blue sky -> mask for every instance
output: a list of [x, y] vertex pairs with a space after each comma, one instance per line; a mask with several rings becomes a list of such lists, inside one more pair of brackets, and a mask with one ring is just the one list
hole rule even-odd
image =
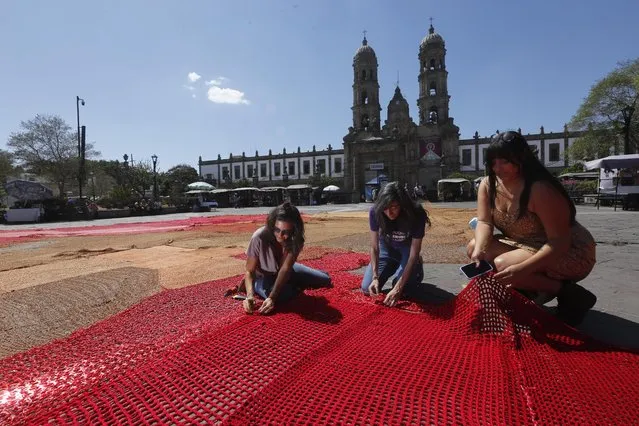
[[592, 84], [613, 69], [618, 61], [637, 58], [639, 2], [635, 0], [610, 0], [603, 3], [590, 0], [486, 1], [469, 0], [431, 1], [312, 0], [150, 1], [4, 0], [0, 20], [0, 148], [4, 148], [8, 135], [37, 114], [58, 114], [74, 127], [76, 122], [75, 95], [87, 100], [80, 113], [89, 138], [106, 159], [121, 159], [126, 152], [138, 160], [157, 154], [161, 171], [183, 162], [197, 167], [198, 155], [208, 160], [233, 154], [302, 149], [342, 147], [342, 139], [351, 123], [352, 87], [352, 57], [361, 43], [363, 29], [378, 58], [383, 121], [400, 72], [400, 86], [409, 103], [411, 115], [416, 121], [418, 47], [429, 28], [429, 17], [446, 42], [451, 115], [460, 129], [462, 138], [493, 133], [496, 129], [521, 128], [525, 132], [537, 132], [542, 124], [547, 131], [560, 131], [576, 110]]

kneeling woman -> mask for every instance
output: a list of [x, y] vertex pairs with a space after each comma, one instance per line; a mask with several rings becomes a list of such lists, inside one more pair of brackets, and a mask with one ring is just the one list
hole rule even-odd
[[[515, 131], [495, 135], [486, 153], [486, 165], [488, 177], [483, 179], [479, 187], [477, 207], [478, 224], [475, 230], [475, 238], [468, 244], [468, 256], [474, 261], [486, 260], [494, 264], [498, 272], [495, 277], [500, 284], [514, 287], [527, 293], [532, 292], [540, 294], [539, 302], [544, 303], [541, 297], [558, 297], [558, 316], [570, 325], [578, 325], [587, 312], [596, 302], [596, 295], [575, 283], [586, 277], [594, 267], [596, 258], [595, 242], [590, 232], [577, 222], [575, 206], [560, 182], [547, 170], [530, 148], [525, 138]], [[502, 234], [492, 235], [496, 227]]]
[[361, 287], [363, 292], [372, 295], [377, 295], [388, 279], [395, 274], [391, 291], [386, 296], [384, 302], [387, 306], [394, 306], [404, 293], [416, 293], [423, 277], [423, 271], [420, 256], [421, 247], [426, 225], [431, 223], [427, 213], [421, 205], [414, 202], [406, 190], [396, 182], [387, 184], [379, 194], [374, 205], [369, 210], [369, 219], [371, 243], [371, 260], [365, 271]]
[[254, 298], [255, 293], [265, 300], [259, 309], [259, 313], [269, 313], [275, 308], [275, 304], [284, 302], [291, 299], [306, 287], [310, 288], [331, 287], [330, 277], [324, 272], [296, 263], [298, 257], [304, 246], [304, 224], [298, 209], [287, 202], [274, 208], [267, 217], [266, 225], [258, 229], [251, 238], [247, 251], [246, 271], [244, 280], [247, 296], [243, 303], [244, 308], [247, 313], [253, 313], [255, 305]]

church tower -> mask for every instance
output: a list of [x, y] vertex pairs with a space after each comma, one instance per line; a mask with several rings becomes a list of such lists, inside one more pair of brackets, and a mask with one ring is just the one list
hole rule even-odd
[[449, 116], [449, 98], [447, 80], [448, 73], [446, 69], [445, 60], [446, 51], [444, 39], [435, 31], [431, 21], [429, 33], [421, 42], [418, 56], [420, 64], [420, 70], [418, 79], [419, 83], [419, 97], [418, 101], [419, 113], [419, 125], [423, 126], [430, 123], [436, 123], [440, 124], [448, 122]]
[[353, 60], [354, 79], [353, 88], [353, 104], [352, 108], [353, 116], [353, 128], [357, 131], [379, 132], [380, 128], [380, 114], [381, 108], [379, 100], [378, 65], [376, 54], [372, 48], [368, 44], [365, 35], [361, 47], [357, 50]]

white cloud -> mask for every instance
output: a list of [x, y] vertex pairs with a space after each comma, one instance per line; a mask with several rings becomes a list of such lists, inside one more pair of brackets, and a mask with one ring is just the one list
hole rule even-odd
[[250, 104], [249, 100], [245, 99], [245, 94], [241, 91], [229, 88], [223, 88], [215, 86], [211, 86], [208, 90], [207, 94], [208, 98], [211, 102], [223, 104]]
[[195, 87], [191, 85], [184, 85], [183, 87], [190, 91], [195, 91]]
[[205, 82], [206, 85], [211, 86], [220, 86], [225, 83], [229, 81], [229, 79], [223, 76], [219, 76], [219, 77], [211, 79], [211, 80]]
[[195, 72], [191, 72], [188, 74], [188, 78], [191, 82], [195, 82], [198, 81], [201, 77], [200, 75]]
[[195, 98], [197, 97], [196, 94], [192, 94], [192, 98], [196, 99]]

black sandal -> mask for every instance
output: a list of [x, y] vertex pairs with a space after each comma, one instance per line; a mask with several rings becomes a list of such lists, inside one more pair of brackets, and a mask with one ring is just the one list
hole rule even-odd
[[597, 298], [593, 293], [578, 284], [574, 281], [568, 280], [562, 281], [562, 286], [557, 296], [558, 303], [557, 312], [557, 317], [569, 325], [575, 327], [582, 322], [587, 312], [595, 305]]

